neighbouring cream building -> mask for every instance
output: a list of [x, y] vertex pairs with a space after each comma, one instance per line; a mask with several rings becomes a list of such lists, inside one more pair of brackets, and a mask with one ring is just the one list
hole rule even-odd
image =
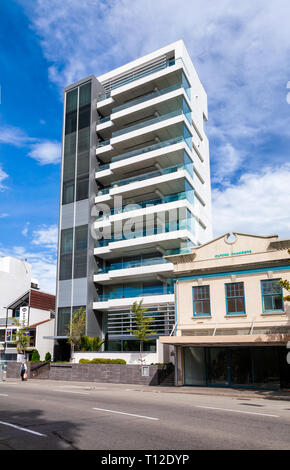
[[260, 387], [272, 389], [283, 388], [290, 388], [290, 362], [287, 348], [290, 344], [290, 305], [282, 299], [287, 294], [277, 282], [282, 279], [290, 280], [290, 261], [289, 257], [290, 239], [279, 240], [277, 235], [263, 236], [235, 233], [231, 236], [226, 234], [198, 247], [192, 248], [190, 253], [174, 255], [166, 258], [174, 264], [175, 282], [176, 319], [173, 335], [160, 338], [160, 343], [174, 345], [177, 360], [176, 377], [176, 385], [231, 386]]

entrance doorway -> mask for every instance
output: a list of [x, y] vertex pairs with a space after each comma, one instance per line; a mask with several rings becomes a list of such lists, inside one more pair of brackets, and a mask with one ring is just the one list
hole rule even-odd
[[290, 366], [286, 361], [287, 351], [286, 347], [184, 347], [184, 385], [190, 385], [232, 387], [245, 387], [271, 389], [278, 389], [281, 387], [290, 386]]

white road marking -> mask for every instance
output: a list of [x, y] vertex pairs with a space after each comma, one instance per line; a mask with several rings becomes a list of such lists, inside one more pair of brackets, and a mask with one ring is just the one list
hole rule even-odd
[[203, 406], [193, 405], [194, 407], [208, 409], [223, 411], [239, 413], [256, 415], [272, 417], [279, 417], [278, 415], [274, 415], [270, 414], [253, 412], [237, 410], [220, 408], [215, 407]]
[[26, 432], [43, 437], [47, 437], [46, 435], [41, 433], [24, 428], [18, 426], [13, 424], [1, 421], [0, 420], [0, 424], [11, 427], [15, 428], [22, 431]]
[[108, 412], [113, 413], [125, 415], [129, 416], [142, 418], [152, 420], [160, 420], [157, 418], [151, 417], [140, 415], [134, 414], [123, 412], [111, 410], [99, 408], [92, 408], [95, 410]]
[[89, 395], [89, 393], [76, 391], [66, 390], [53, 389], [53, 391], [60, 392], [69, 393], [78, 394], [85, 395]]
[[0, 396], [3, 396], [8, 397], [8, 395], [6, 394], [0, 394]]

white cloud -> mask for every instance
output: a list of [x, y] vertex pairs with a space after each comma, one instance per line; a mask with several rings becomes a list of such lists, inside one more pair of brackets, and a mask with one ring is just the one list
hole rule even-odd
[[25, 132], [21, 129], [20, 128], [7, 125], [1, 123], [0, 132], [0, 144], [9, 144], [18, 147], [29, 144], [29, 143], [34, 141], [35, 139], [28, 137]]
[[27, 236], [29, 228], [30, 223], [28, 222], [27, 222], [24, 227], [22, 231], [20, 232], [25, 236]]
[[[24, 147], [29, 149], [28, 156], [38, 161], [41, 165], [52, 164], [56, 164], [60, 162], [61, 156], [61, 145], [59, 142], [46, 140], [28, 136], [21, 128], [6, 125], [2, 123], [0, 129], [0, 144], [8, 144], [17, 147]], [[0, 189], [1, 187], [1, 167], [0, 169]]]
[[57, 142], [44, 141], [31, 145], [31, 151], [27, 155], [38, 161], [41, 165], [50, 164], [56, 164], [60, 162], [61, 156], [61, 144]]
[[277, 234], [282, 238], [290, 237], [290, 217], [289, 212], [290, 190], [290, 164], [286, 164], [281, 167], [269, 167], [257, 173], [246, 173], [241, 177], [235, 186], [231, 185], [223, 189], [217, 189], [213, 191], [213, 223], [215, 231], [215, 236], [219, 235], [223, 233], [236, 231], [254, 234], [267, 235]]
[[9, 217], [9, 214], [5, 213], [0, 213], [0, 218], [5, 218]]
[[0, 192], [5, 190], [6, 189], [7, 189], [5, 185], [3, 183], [4, 180], [8, 178], [9, 175], [1, 168], [1, 165], [0, 167]]
[[33, 233], [32, 244], [36, 245], [40, 245], [44, 247], [49, 248], [56, 249], [57, 245], [58, 237], [58, 229], [57, 225], [48, 226], [44, 225], [39, 228], [33, 231]]
[[[230, 178], [238, 174], [246, 156], [250, 157], [254, 146], [261, 143], [272, 134], [288, 138], [290, 123], [290, 109], [286, 101], [287, 92], [286, 85], [290, 78], [288, 63], [290, 47], [289, 22], [290, 6], [288, 0], [278, 0], [271, 2], [245, 0], [238, 3], [231, 0], [219, 0], [218, 4], [209, 0], [139, 0], [135, 3], [130, 0], [63, 0], [60, 5], [58, 0], [21, 1], [24, 7], [38, 36], [46, 58], [52, 64], [49, 68], [49, 79], [63, 91], [63, 87], [93, 72], [97, 76], [138, 57], [179, 39], [183, 39], [208, 93], [209, 111], [208, 134], [213, 137], [210, 141], [213, 167], [213, 177], [218, 181], [223, 180], [224, 163], [220, 157], [225, 145], [228, 151], [228, 166], [230, 170]], [[267, 157], [255, 151], [255, 158], [248, 158], [248, 169], [255, 171]], [[223, 140], [216, 140], [214, 135], [215, 129], [222, 129]]]

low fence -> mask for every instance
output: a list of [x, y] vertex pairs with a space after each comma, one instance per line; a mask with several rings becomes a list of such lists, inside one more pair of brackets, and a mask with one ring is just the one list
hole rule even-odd
[[[85, 364], [63, 363], [27, 363], [27, 369], [28, 379], [34, 379], [32, 378], [66, 381], [92, 382], [149, 385], [174, 385], [174, 367], [172, 364], [164, 365], [152, 365], [143, 367], [143, 376], [141, 366], [132, 364]], [[7, 364], [7, 378], [20, 378], [20, 364], [11, 362]]]

